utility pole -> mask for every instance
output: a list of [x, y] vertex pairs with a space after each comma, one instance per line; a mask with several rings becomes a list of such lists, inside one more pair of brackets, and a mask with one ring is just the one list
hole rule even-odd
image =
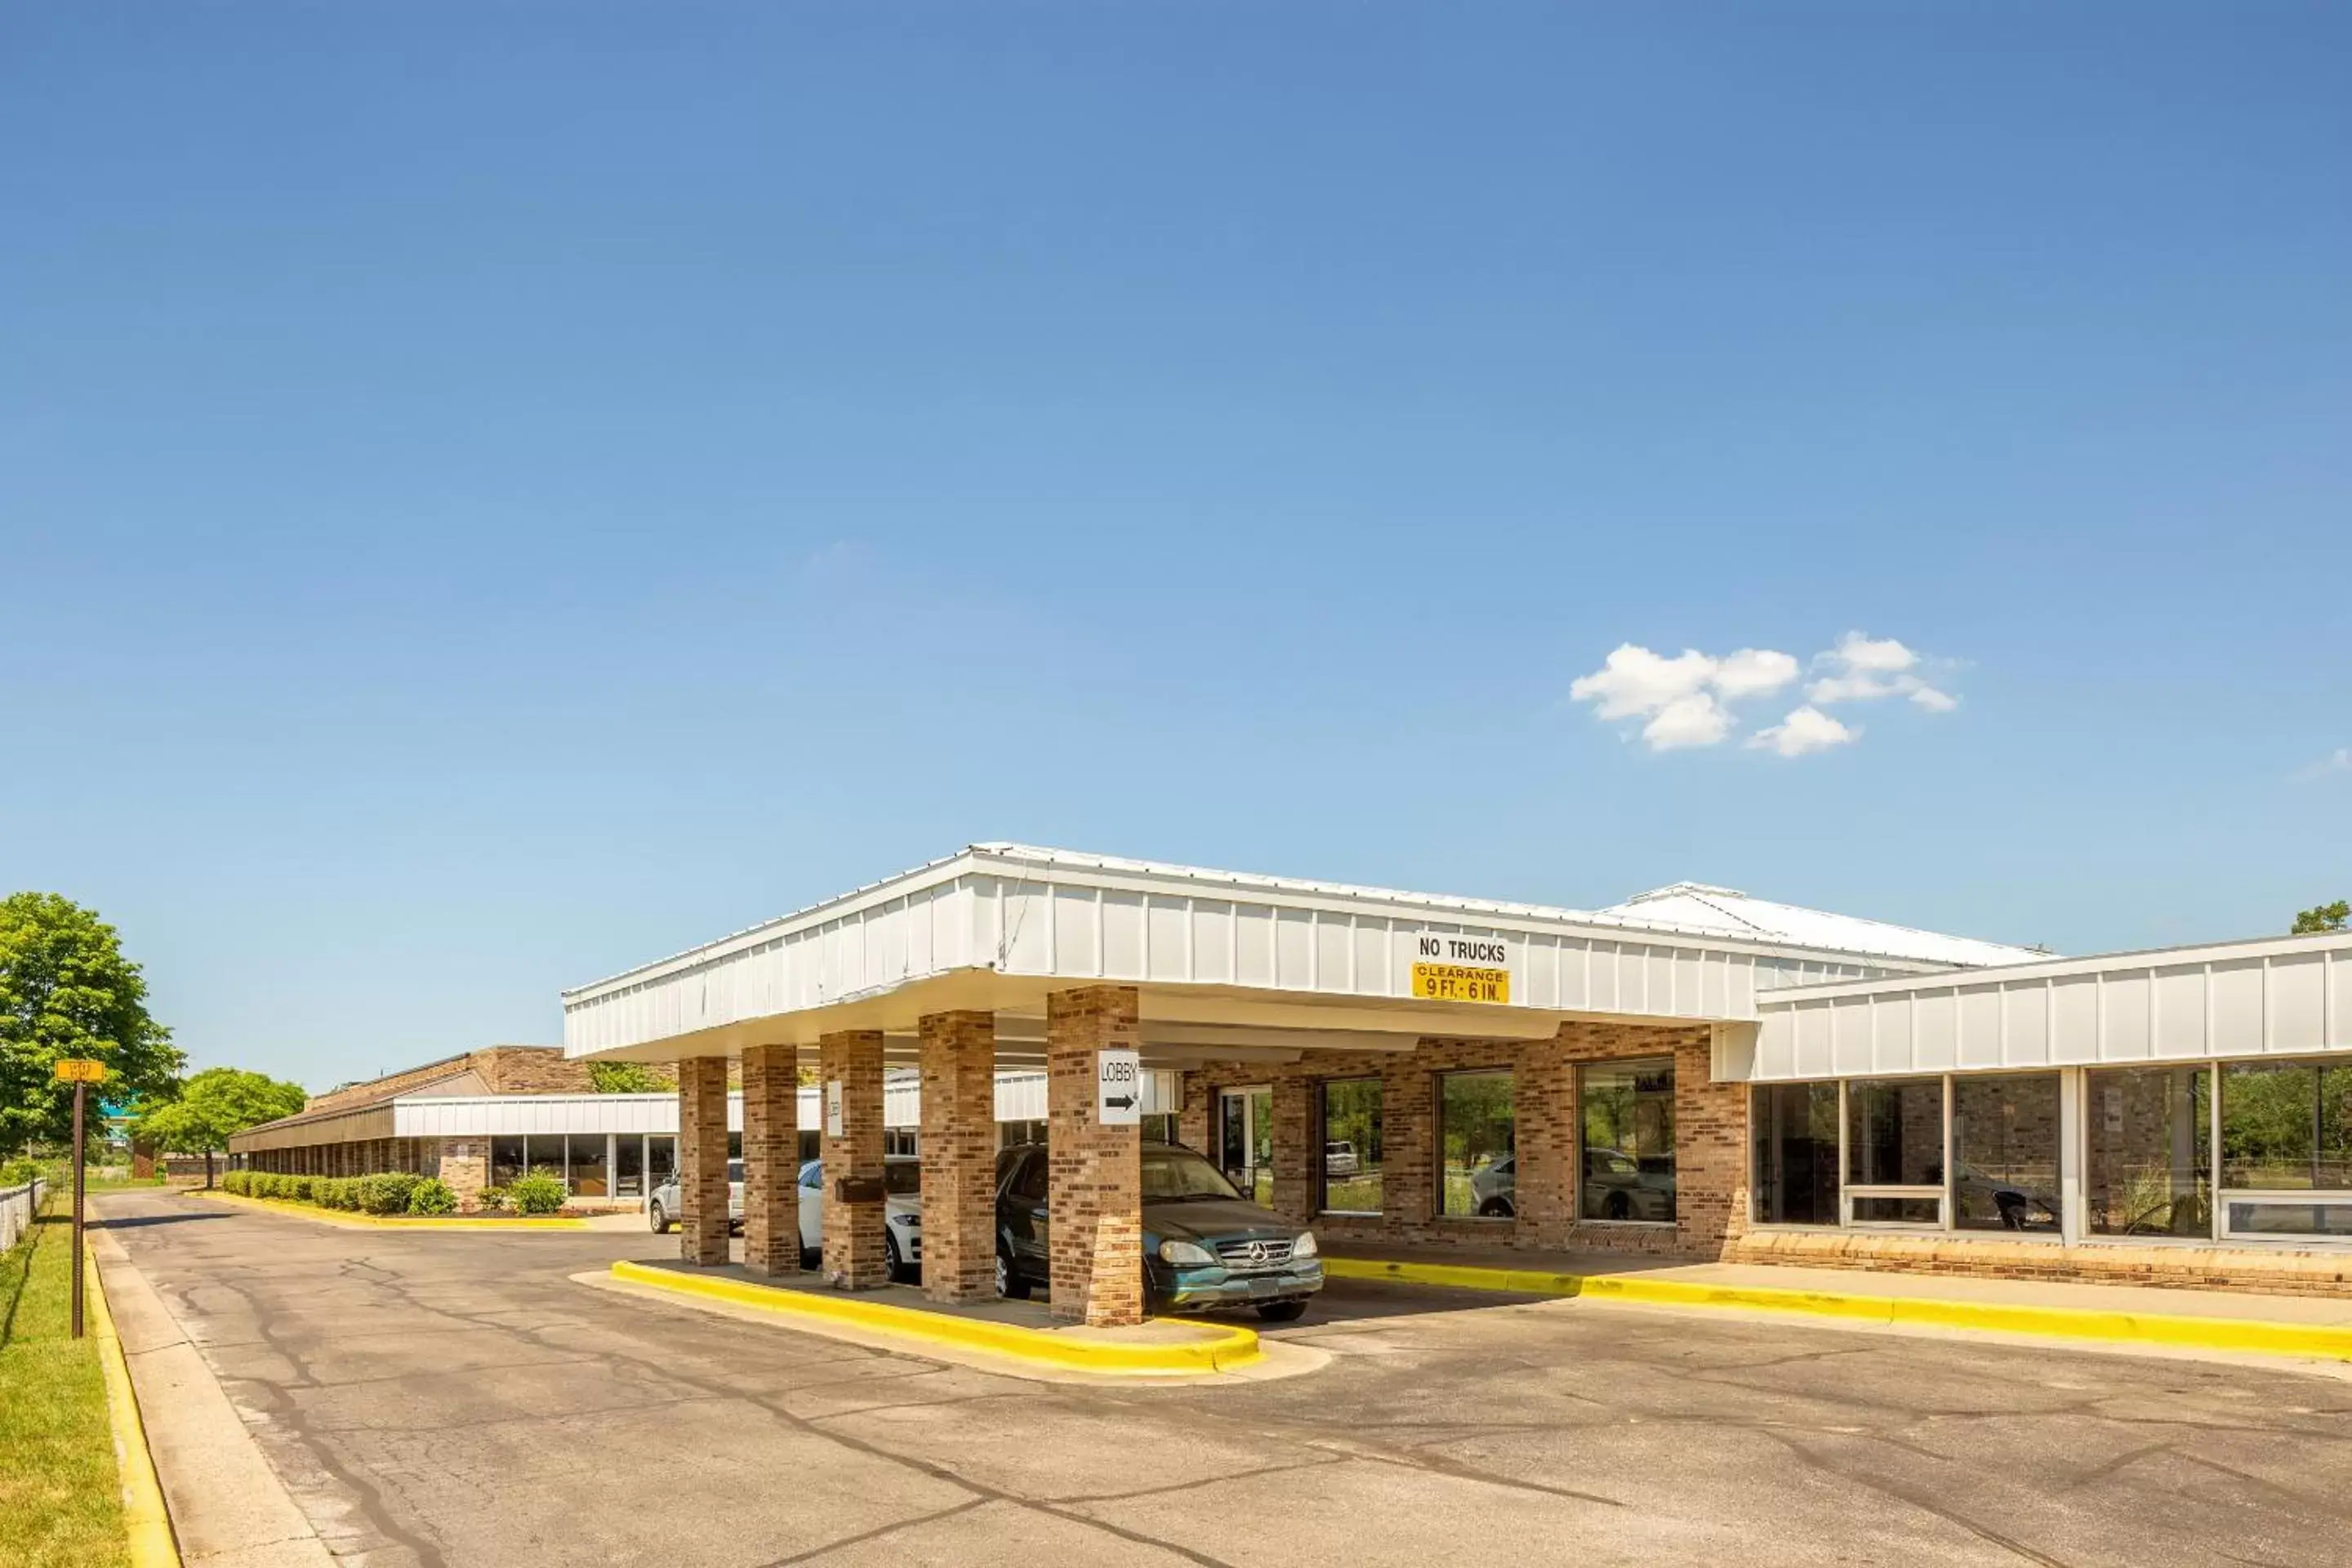
[[72, 1338], [82, 1339], [85, 1330], [85, 1131], [88, 1088], [91, 1082], [103, 1080], [105, 1063], [90, 1059], [64, 1058], [54, 1064], [57, 1079], [74, 1083], [70, 1304]]

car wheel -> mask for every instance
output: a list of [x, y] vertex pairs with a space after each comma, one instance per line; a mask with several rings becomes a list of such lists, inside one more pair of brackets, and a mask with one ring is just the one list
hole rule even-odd
[[1609, 1193], [1604, 1203], [1604, 1217], [1612, 1221], [1623, 1221], [1630, 1217], [1630, 1200], [1627, 1194], [1622, 1191]]
[[1481, 1217], [1496, 1218], [1508, 1218], [1513, 1216], [1514, 1210], [1510, 1200], [1498, 1196], [1487, 1199], [1481, 1206], [1478, 1212]]
[[649, 1205], [649, 1217], [650, 1228], [655, 1234], [667, 1235], [671, 1227], [671, 1220], [660, 1202], [656, 1199]]
[[907, 1273], [896, 1238], [886, 1228], [885, 1237], [886, 1268], [886, 1279], [892, 1283], [902, 1283]]
[[1286, 1322], [1298, 1321], [1307, 1310], [1307, 1303], [1303, 1300], [1286, 1300], [1262, 1304], [1256, 1309], [1258, 1316], [1264, 1321], [1271, 1322]]
[[1030, 1294], [1030, 1285], [1020, 1277], [1013, 1266], [1009, 1253], [1001, 1247], [996, 1255], [996, 1277], [997, 1293], [1000, 1298], [1013, 1300], [1026, 1300]]

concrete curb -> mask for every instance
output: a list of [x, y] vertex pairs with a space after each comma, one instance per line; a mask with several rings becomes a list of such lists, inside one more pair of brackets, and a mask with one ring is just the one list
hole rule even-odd
[[259, 1212], [281, 1214], [345, 1227], [456, 1233], [507, 1233], [585, 1230], [591, 1228], [589, 1221], [576, 1215], [526, 1219], [451, 1219], [370, 1215], [327, 1209], [315, 1205], [289, 1200], [251, 1198], [224, 1192], [195, 1190], [184, 1194]]
[[1244, 1327], [1218, 1325], [1203, 1339], [1167, 1343], [1137, 1343], [1074, 1337], [1073, 1331], [1042, 1329], [932, 1312], [882, 1302], [767, 1287], [722, 1277], [693, 1275], [623, 1260], [612, 1264], [612, 1278], [626, 1283], [844, 1327], [909, 1342], [914, 1348], [942, 1347], [985, 1353], [1051, 1370], [1123, 1378], [1192, 1377], [1252, 1366], [1265, 1358], [1257, 1334]]
[[123, 1499], [123, 1511], [131, 1568], [181, 1568], [181, 1561], [130, 1373], [94, 1254], [86, 1251], [83, 1259], [91, 1334], [98, 1342]]
[[1720, 1308], [1831, 1318], [1854, 1322], [2070, 1338], [2179, 1349], [2352, 1361], [2352, 1327], [2063, 1307], [2046, 1307], [1656, 1279], [1633, 1275], [1591, 1275], [1470, 1266], [1339, 1258], [1326, 1254], [1327, 1276], [1670, 1307]]

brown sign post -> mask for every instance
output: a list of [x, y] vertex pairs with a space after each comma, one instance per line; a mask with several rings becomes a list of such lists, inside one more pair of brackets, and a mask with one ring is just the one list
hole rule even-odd
[[74, 1083], [71, 1276], [70, 1289], [72, 1338], [84, 1337], [85, 1176], [84, 1145], [88, 1087], [105, 1079], [105, 1063], [92, 1059], [63, 1058], [54, 1063], [56, 1079]]

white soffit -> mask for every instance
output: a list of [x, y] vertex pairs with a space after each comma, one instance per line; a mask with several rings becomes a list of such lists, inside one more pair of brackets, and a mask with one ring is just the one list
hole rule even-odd
[[[1674, 907], [1637, 919], [1639, 903], [1601, 913], [1276, 878], [991, 842], [684, 953], [564, 993], [566, 1054], [661, 1057], [723, 1053], [754, 1044], [809, 1044], [826, 1028], [912, 1029], [919, 1013], [961, 1006], [1040, 1013], [1046, 992], [1092, 981], [1138, 985], [1148, 1035], [1164, 1026], [1498, 1034], [1549, 1033], [1547, 1016], [1574, 1015], [1690, 1020], [1752, 1019], [1758, 994], [1789, 984], [1940, 970], [1955, 961], [1861, 947], [1843, 950], [1755, 931], [1677, 925]], [[1499, 940], [1510, 947], [1511, 1005], [1419, 1001], [1409, 994], [1413, 944], [1431, 934]], [[1862, 944], [1904, 931], [1856, 921], [1845, 936]]]
[[1748, 1076], [1764, 1082], [1885, 1074], [2185, 1062], [2352, 1051], [2352, 933], [2333, 933], [2054, 961], [1925, 979], [1913, 977], [1789, 988], [1762, 998]]

